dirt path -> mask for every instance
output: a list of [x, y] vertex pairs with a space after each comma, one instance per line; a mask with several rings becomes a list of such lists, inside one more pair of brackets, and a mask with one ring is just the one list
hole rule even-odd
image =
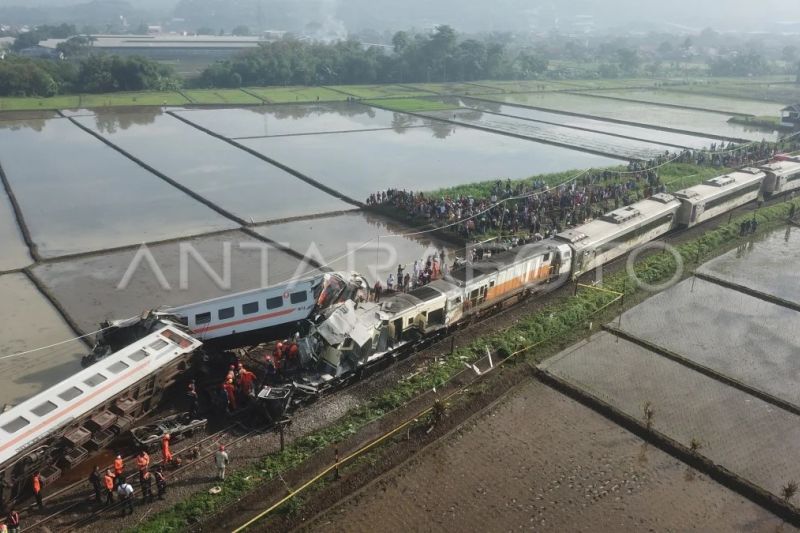
[[507, 531], [523, 529], [537, 531], [796, 531], [771, 514], [627, 432], [587, 408], [533, 380], [509, 395], [502, 403], [478, 416], [458, 431], [362, 489], [309, 524], [305, 531], [391, 532], [396, 531]]

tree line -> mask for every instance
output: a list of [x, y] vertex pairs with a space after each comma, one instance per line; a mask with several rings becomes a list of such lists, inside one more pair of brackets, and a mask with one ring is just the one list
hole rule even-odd
[[181, 81], [171, 68], [141, 57], [129, 57], [92, 55], [78, 62], [60, 61], [27, 58], [10, 55], [0, 62], [0, 96], [23, 96], [48, 97], [62, 94], [152, 90], [157, 91], [180, 88]]
[[329, 44], [305, 41], [289, 38], [263, 44], [257, 49], [245, 52], [232, 59], [216, 63], [205, 70], [196, 82], [201, 87], [234, 88], [241, 86], [350, 84], [467, 81], [483, 79], [529, 79], [543, 74], [547, 69], [548, 61], [526, 51], [509, 52], [503, 44], [472, 39], [460, 39], [450, 26], [439, 26], [432, 34], [395, 33], [392, 42], [393, 54], [378, 46], [365, 46], [354, 40], [340, 41]]

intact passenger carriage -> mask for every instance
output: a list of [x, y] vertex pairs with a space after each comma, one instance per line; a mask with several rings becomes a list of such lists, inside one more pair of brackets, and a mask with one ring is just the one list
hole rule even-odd
[[774, 195], [786, 193], [800, 189], [800, 162], [787, 160], [775, 161], [760, 168], [766, 172], [766, 177], [764, 183], [764, 192], [769, 195]]
[[676, 192], [675, 196], [681, 201], [681, 208], [678, 213], [677, 222], [686, 227], [691, 227], [748, 203], [757, 199], [762, 190], [762, 185], [767, 175], [764, 171], [753, 168], [747, 168], [707, 180], [701, 184]]

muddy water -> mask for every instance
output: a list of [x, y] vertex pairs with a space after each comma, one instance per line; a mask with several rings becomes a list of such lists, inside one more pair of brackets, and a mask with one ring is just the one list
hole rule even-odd
[[463, 105], [477, 109], [484, 110], [511, 116], [563, 125], [568, 127], [583, 128], [593, 131], [635, 138], [657, 143], [662, 143], [694, 149], [707, 148], [716, 141], [699, 136], [675, 133], [599, 120], [573, 116], [522, 107], [472, 99], [462, 99]]
[[499, 95], [486, 96], [490, 99], [512, 104], [519, 104], [590, 115], [595, 117], [621, 120], [656, 126], [668, 127], [699, 134], [709, 134], [758, 141], [765, 139], [774, 141], [777, 137], [776, 132], [763, 132], [728, 122], [729, 117], [724, 114], [666, 107], [653, 104], [630, 102], [622, 102], [583, 95], [555, 93]]
[[[82, 328], [93, 331], [102, 320], [132, 317], [150, 309], [199, 301], [230, 293], [262, 287], [262, 279], [268, 284], [277, 283], [308, 270], [299, 260], [275, 249], [269, 249], [264, 243], [237, 231], [196, 239], [148, 247], [159, 270], [152, 269], [146, 259], [131, 271], [127, 284], [122, 284], [138, 250], [112, 253], [94, 257], [39, 265], [34, 268], [34, 275], [42, 281]], [[226, 242], [230, 248], [230, 285], [225, 284], [225, 273]], [[196, 257], [195, 253], [207, 262], [214, 274], [209, 274]], [[182, 260], [186, 267], [183, 288], [181, 272]], [[262, 248], [266, 250], [266, 261], [262, 261]], [[166, 286], [162, 285], [158, 272], [162, 273]]]
[[229, 138], [278, 136], [285, 135], [402, 127], [422, 124], [423, 120], [406, 114], [387, 111], [356, 103], [341, 102], [340, 103], [296, 105], [277, 105], [230, 109], [195, 109], [178, 112], [181, 116], [199, 125]]
[[533, 139], [553, 142], [631, 159], [650, 159], [663, 154], [669, 147], [642, 141], [621, 138], [594, 132], [589, 132], [506, 116], [483, 112], [471, 109], [461, 109], [450, 111], [439, 111], [426, 113], [427, 116], [455, 121], [461, 124], [478, 126], [500, 132], [505, 132], [523, 136]]
[[787, 300], [800, 303], [800, 275], [796, 267], [800, 261], [800, 228], [789, 226], [784, 230], [778, 230], [761, 239], [753, 240], [702, 266], [699, 271], [710, 276], [744, 286]]
[[497, 178], [522, 178], [543, 173], [590, 167], [602, 167], [620, 164], [619, 160], [438, 122], [434, 127], [364, 132], [312, 135], [243, 140], [243, 144], [275, 159], [355, 199], [364, 200], [371, 193], [389, 188], [402, 188], [420, 191]]
[[92, 129], [129, 153], [210, 201], [245, 220], [258, 222], [349, 209], [353, 207], [274, 166], [205, 133], [167, 114], [139, 113], [133, 119], [130, 113], [112, 113], [76, 118], [80, 123]]
[[29, 265], [32, 261], [27, 246], [24, 241], [21, 233], [13, 210], [10, 202], [4, 190], [0, 189], [0, 249], [2, 249], [2, 253], [0, 253], [0, 271], [5, 271], [20, 268]]
[[396, 275], [398, 264], [406, 265], [405, 272], [412, 272], [414, 260], [425, 261], [431, 255], [445, 251], [448, 264], [452, 265], [455, 254], [445, 244], [426, 236], [418, 237], [388, 237], [392, 235], [406, 233], [409, 229], [370, 214], [359, 212], [324, 218], [258, 227], [256, 231], [274, 241], [288, 246], [307, 257], [313, 257], [333, 270], [340, 271], [356, 271], [367, 277], [371, 284], [379, 278], [385, 287], [388, 274]]
[[63, 118], [39, 122], [39, 129], [18, 123], [0, 122], [0, 159], [34, 238], [43, 256], [50, 257], [206, 232], [231, 227], [235, 224], [167, 184]]
[[764, 301], [699, 279], [688, 279], [624, 313], [621, 318], [621, 329], [758, 389], [800, 406], [800, 390], [796, 387], [800, 377], [800, 360], [796, 357], [800, 347], [797, 326], [800, 322], [800, 313]]
[[9, 274], [0, 276], [0, 336], [0, 373], [3, 377], [0, 389], [0, 410], [4, 404], [17, 404], [80, 370], [80, 359], [88, 350], [84, 344], [78, 341], [18, 356], [13, 355], [60, 342], [76, 337], [57, 312], [24, 274]]
[[550, 372], [605, 401], [638, 420], [643, 419], [643, 406], [649, 401], [654, 412], [652, 422], [654, 429], [687, 446], [694, 438], [702, 443], [699, 453], [777, 496], [788, 480], [800, 478], [800, 464], [796, 459], [800, 451], [800, 418], [701, 374], [606, 333], [600, 333], [591, 339], [570, 348], [543, 364]]

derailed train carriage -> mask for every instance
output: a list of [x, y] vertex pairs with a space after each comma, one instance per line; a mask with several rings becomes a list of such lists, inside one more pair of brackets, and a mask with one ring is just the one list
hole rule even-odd
[[154, 332], [107, 357], [103, 361], [83, 370], [0, 415], [0, 502], [3, 506], [30, 493], [32, 475], [38, 470], [46, 485], [61, 477], [62, 471], [73, 467], [87, 459], [93, 451], [99, 450], [130, 429], [131, 425], [157, 406], [168, 389], [190, 365], [193, 354], [203, 344], [178, 325], [164, 324]]

